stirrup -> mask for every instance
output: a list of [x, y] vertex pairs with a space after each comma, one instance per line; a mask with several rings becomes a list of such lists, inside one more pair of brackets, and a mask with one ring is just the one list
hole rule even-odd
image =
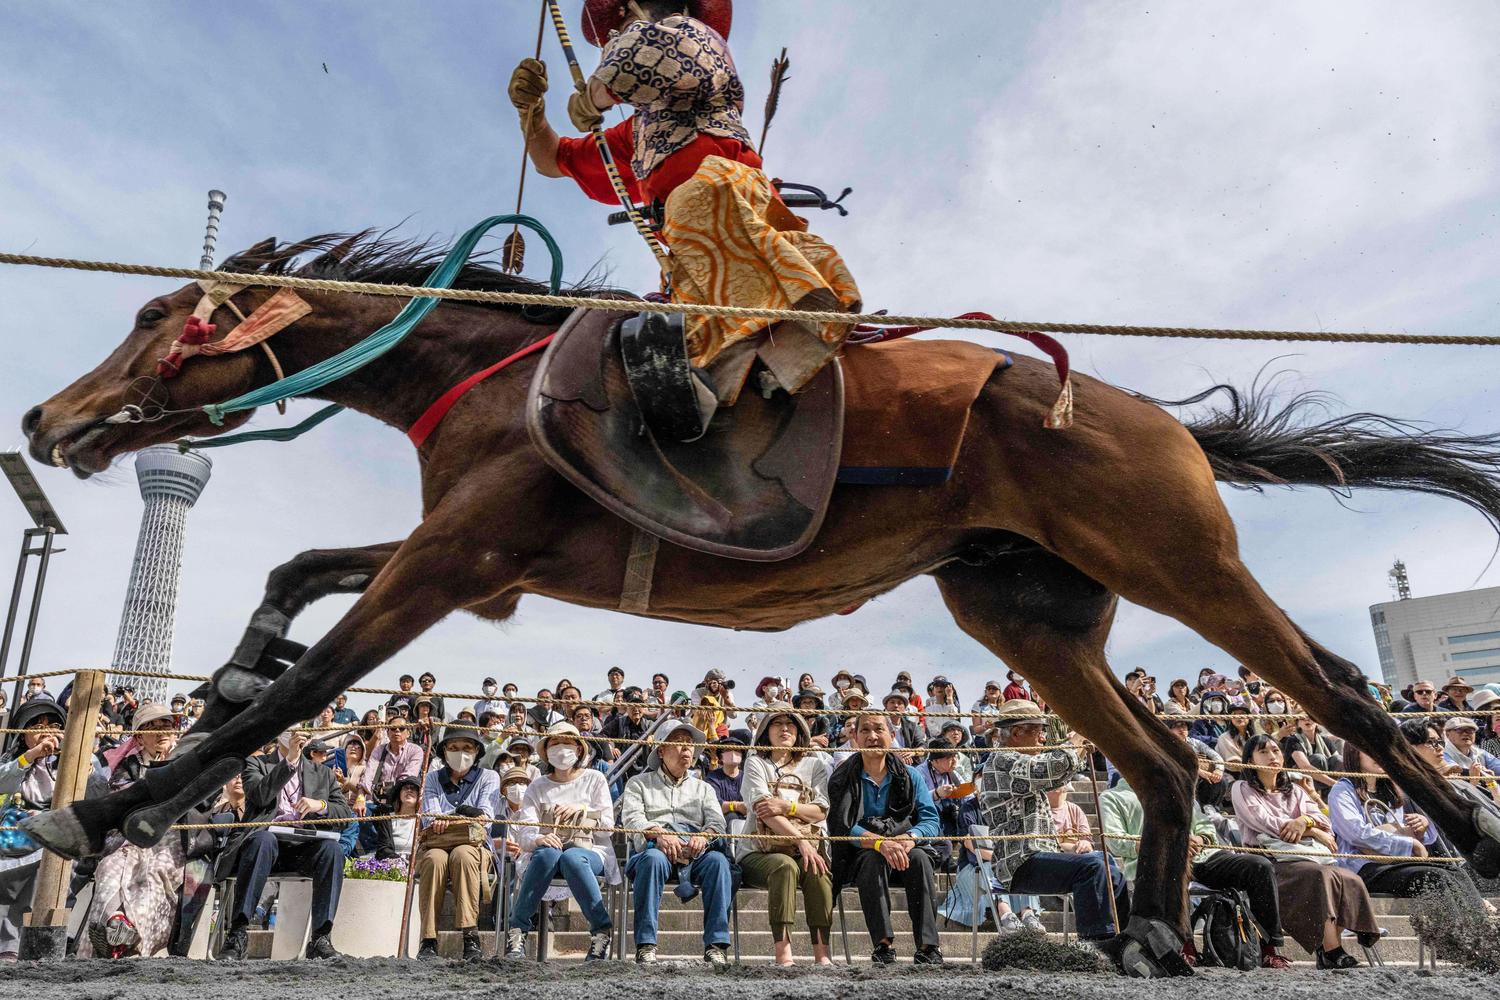
[[622, 321], [619, 335], [621, 356], [632, 395], [647, 426], [653, 434], [670, 441], [690, 442], [701, 437], [706, 431], [717, 405], [715, 390], [705, 373], [691, 368], [685, 336], [685, 318], [678, 314], [642, 313]]

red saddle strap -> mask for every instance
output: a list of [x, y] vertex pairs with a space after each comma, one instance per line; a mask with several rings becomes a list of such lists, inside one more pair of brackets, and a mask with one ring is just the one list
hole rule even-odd
[[419, 449], [456, 403], [475, 386], [514, 363], [545, 348], [555, 338], [556, 332], [520, 349], [490, 366], [468, 377], [448, 390], [428, 407], [407, 431], [407, 435], [414, 445]]

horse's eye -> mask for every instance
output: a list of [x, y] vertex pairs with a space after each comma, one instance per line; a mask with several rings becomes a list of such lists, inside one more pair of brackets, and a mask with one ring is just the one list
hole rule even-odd
[[166, 317], [166, 312], [156, 308], [148, 308], [138, 315], [138, 325], [145, 326], [151, 325]]

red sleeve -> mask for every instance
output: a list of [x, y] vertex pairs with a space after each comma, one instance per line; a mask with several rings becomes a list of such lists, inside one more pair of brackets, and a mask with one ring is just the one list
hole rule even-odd
[[[592, 135], [575, 137], [560, 137], [557, 155], [557, 164], [562, 173], [573, 179], [588, 197], [604, 204], [617, 205], [619, 200], [610, 181]], [[632, 170], [634, 116], [605, 130], [606, 139], [617, 168], [633, 200], [639, 204], [641, 198], [639, 186]]]

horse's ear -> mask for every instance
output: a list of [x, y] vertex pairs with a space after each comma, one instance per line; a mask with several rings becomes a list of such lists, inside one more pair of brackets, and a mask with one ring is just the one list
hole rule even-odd
[[259, 270], [268, 262], [274, 258], [278, 242], [276, 237], [269, 237], [226, 259], [217, 269], [222, 271], [237, 272], [251, 272]]

